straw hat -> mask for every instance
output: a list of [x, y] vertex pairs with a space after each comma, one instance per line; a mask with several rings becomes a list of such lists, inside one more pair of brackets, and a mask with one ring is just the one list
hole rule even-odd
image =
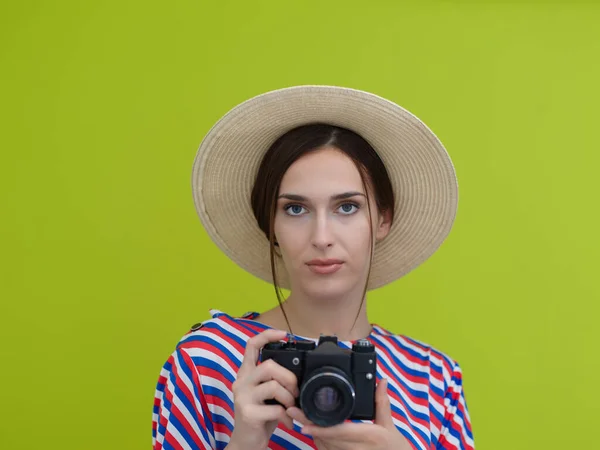
[[[319, 122], [347, 128], [359, 134], [371, 144], [384, 163], [391, 179], [395, 197], [395, 219], [387, 237], [376, 245], [368, 290], [374, 289], [396, 280], [420, 265], [436, 251], [449, 233], [455, 218], [458, 201], [458, 185], [453, 164], [442, 143], [426, 125], [411, 113], [394, 103], [371, 93], [342, 87], [310, 85], [275, 90], [252, 98], [233, 108], [216, 123], [201, 142], [193, 165], [192, 184], [195, 207], [202, 223], [211, 238], [228, 257], [245, 270], [266, 281], [273, 282], [270, 266], [269, 241], [258, 225], [252, 211], [250, 199], [255, 177], [264, 154], [276, 139], [291, 129], [304, 124]], [[289, 289], [289, 279], [281, 258], [276, 256], [278, 282], [281, 287]]]

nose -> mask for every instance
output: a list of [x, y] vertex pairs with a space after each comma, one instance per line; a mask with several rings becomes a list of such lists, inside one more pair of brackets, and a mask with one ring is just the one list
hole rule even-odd
[[316, 248], [320, 250], [324, 250], [332, 246], [334, 241], [334, 234], [332, 229], [332, 225], [326, 213], [322, 214], [317, 214], [313, 226], [312, 241], [312, 245]]

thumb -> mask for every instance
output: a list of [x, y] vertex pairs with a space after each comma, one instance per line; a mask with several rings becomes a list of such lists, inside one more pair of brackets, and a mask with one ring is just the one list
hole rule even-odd
[[394, 427], [393, 421], [391, 413], [391, 406], [387, 390], [388, 384], [387, 379], [383, 378], [377, 386], [375, 395], [376, 407], [376, 414], [374, 422], [376, 424], [382, 426], [386, 428]]

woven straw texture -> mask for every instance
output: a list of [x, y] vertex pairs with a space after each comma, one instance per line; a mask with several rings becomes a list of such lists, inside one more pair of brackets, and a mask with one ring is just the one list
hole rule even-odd
[[[268, 282], [272, 282], [268, 240], [257, 224], [251, 208], [250, 195], [259, 165], [267, 149], [281, 135], [297, 126], [315, 122], [322, 122], [351, 129], [367, 140], [381, 157], [390, 175], [395, 196], [396, 210], [394, 222], [388, 236], [376, 245], [373, 265], [368, 285], [369, 290], [383, 286], [405, 275], [421, 264], [437, 250], [449, 233], [455, 218], [458, 204], [458, 185], [452, 161], [441, 142], [425, 124], [412, 114], [391, 101], [367, 92], [342, 87], [309, 85], [292, 87], [269, 92], [250, 99], [233, 108], [214, 125], [202, 141], [193, 164], [192, 179], [193, 198], [198, 215], [209, 236], [226, 255], [243, 269]], [[280, 286], [289, 290], [289, 279], [281, 260], [277, 258], [277, 275]]]

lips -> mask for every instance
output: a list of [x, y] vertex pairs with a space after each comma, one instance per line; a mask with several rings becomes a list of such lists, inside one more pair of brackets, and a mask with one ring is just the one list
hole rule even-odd
[[313, 273], [320, 274], [331, 274], [336, 272], [342, 267], [343, 261], [335, 259], [316, 259], [308, 262], [307, 264], [309, 268]]

